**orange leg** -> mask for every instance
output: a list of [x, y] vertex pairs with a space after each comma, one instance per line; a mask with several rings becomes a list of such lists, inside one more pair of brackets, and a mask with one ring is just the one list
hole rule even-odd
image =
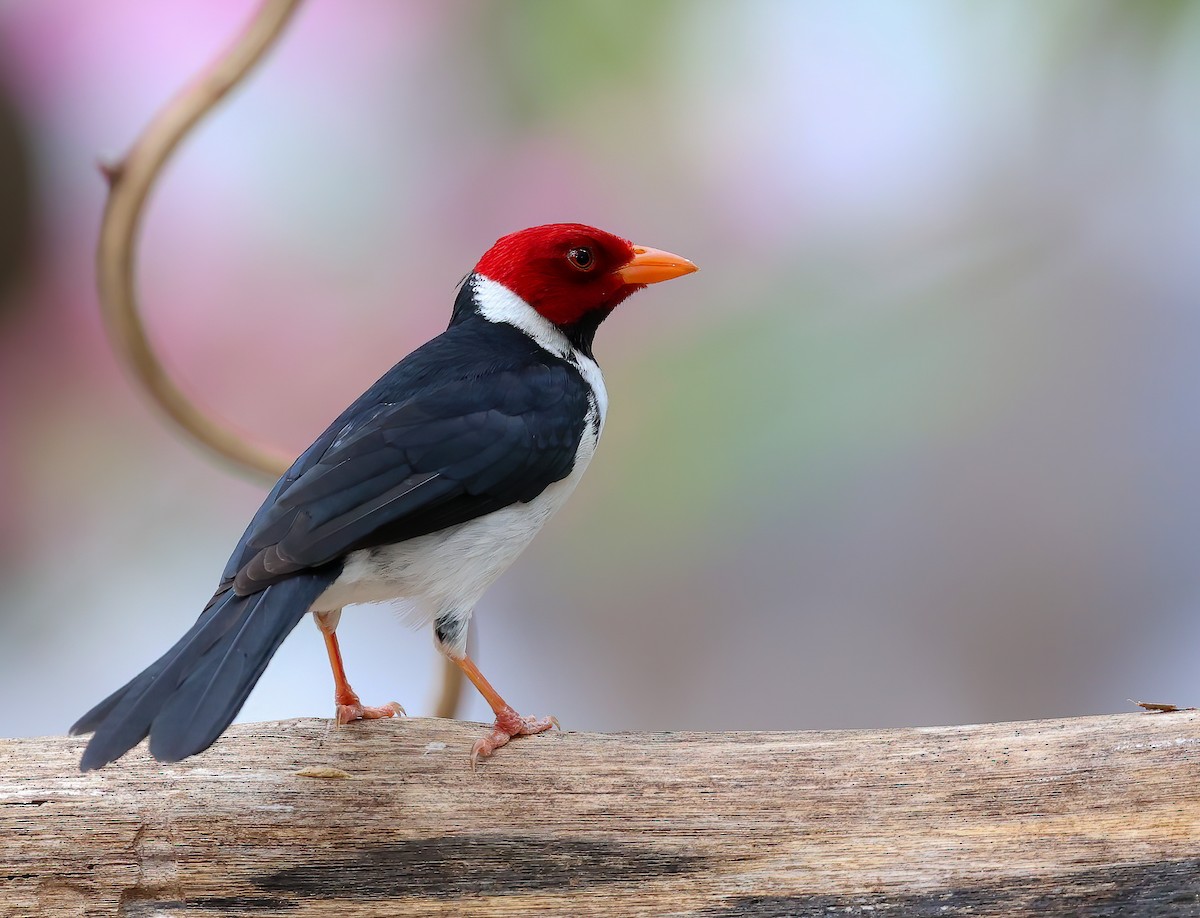
[[492, 731], [475, 742], [472, 748], [471, 761], [473, 769], [480, 760], [489, 756], [497, 749], [506, 745], [513, 736], [537, 734], [559, 726], [557, 719], [553, 717], [539, 718], [523, 717], [505, 701], [483, 675], [469, 657], [464, 656], [454, 660], [489, 704], [496, 716], [496, 721]]
[[404, 708], [395, 702], [380, 706], [364, 706], [348, 682], [335, 630], [339, 617], [340, 613], [315, 613], [316, 621], [323, 634], [332, 671], [335, 685], [336, 722], [340, 725], [349, 723], [356, 720], [385, 718], [405, 714]]

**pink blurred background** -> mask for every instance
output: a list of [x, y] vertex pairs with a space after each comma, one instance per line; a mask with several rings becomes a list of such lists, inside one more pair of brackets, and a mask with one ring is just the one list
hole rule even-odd
[[[578, 219], [693, 258], [703, 273], [634, 298], [602, 329], [596, 346], [612, 399], [604, 443], [575, 499], [477, 609], [481, 667], [517, 707], [579, 729], [780, 729], [968, 722], [1126, 710], [1128, 697], [1200, 704], [1200, 116], [1200, 4], [1174, 3], [441, 2], [311, 0], [263, 68], [187, 142], [151, 203], [140, 256], [149, 329], [177, 379], [215, 413], [295, 453], [391, 363], [445, 326], [456, 283], [497, 235], [534, 223]], [[94, 161], [121, 153], [162, 101], [230, 39], [254, 5], [246, 0], [5, 1], [0, 3], [0, 626], [0, 736], [55, 733], [158, 655], [197, 615], [264, 487], [233, 475], [171, 429], [117, 365], [100, 327], [92, 259], [104, 191]], [[384, 606], [350, 610], [340, 630], [353, 682], [369, 704], [397, 698], [413, 713], [429, 712], [437, 668], [429, 635], [407, 631]], [[242, 720], [331, 713], [331, 686], [318, 631], [302, 622], [249, 700]], [[483, 720], [487, 708], [472, 696], [466, 714]]]

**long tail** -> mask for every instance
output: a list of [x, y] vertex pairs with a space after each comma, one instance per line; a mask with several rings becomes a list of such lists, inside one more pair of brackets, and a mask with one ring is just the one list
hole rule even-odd
[[207, 749], [232, 722], [278, 647], [329, 584], [329, 573], [302, 573], [248, 596], [239, 596], [230, 589], [217, 594], [190, 630], [162, 657], [87, 713], [69, 731], [74, 735], [95, 732], [81, 759], [81, 770], [88, 771], [112, 763], [149, 734], [151, 754], [160, 761], [176, 762]]

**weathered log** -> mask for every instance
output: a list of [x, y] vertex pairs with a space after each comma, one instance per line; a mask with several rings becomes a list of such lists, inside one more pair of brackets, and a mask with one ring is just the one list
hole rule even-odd
[[478, 726], [434, 719], [379, 721], [336, 729], [317, 719], [237, 726], [204, 755], [173, 766], [154, 763], [141, 749], [97, 774], [76, 771], [81, 739], [0, 740], [0, 915], [327, 916], [733, 916], [1200, 915], [1200, 713], [1180, 712], [942, 728], [784, 733], [658, 734], [553, 734], [519, 739], [472, 773], [467, 755]]

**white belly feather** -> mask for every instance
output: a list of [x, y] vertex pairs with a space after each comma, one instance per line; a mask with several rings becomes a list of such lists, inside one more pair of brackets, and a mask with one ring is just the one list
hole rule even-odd
[[404, 599], [409, 601], [409, 612], [414, 624], [424, 624], [443, 614], [454, 613], [465, 618], [488, 587], [513, 562], [552, 515], [562, 506], [575, 488], [594, 451], [598, 434], [593, 434], [582, 443], [571, 475], [549, 486], [530, 503], [516, 503], [482, 517], [400, 543], [355, 551], [347, 556], [341, 576], [313, 603], [312, 611], [332, 611], [346, 605]]

